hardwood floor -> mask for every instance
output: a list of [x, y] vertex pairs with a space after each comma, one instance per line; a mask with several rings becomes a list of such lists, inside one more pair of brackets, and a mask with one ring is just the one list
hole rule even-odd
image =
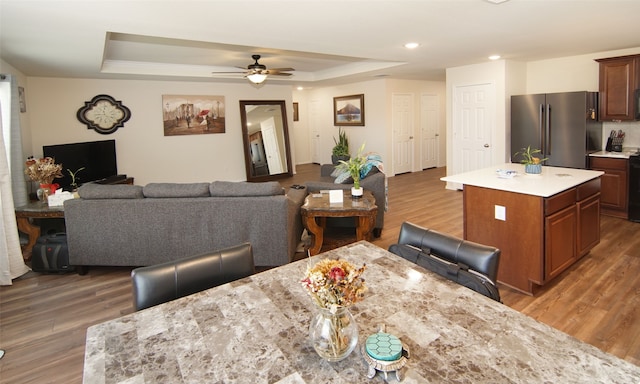
[[[0, 383], [82, 383], [82, 376], [86, 327], [133, 312], [129, 268], [91, 268], [88, 274], [45, 275], [30, 273], [14, 281], [14, 286], [0, 287], [0, 348], [7, 350], [0, 362]], [[577, 338], [640, 366], [640, 224], [621, 219], [601, 216], [601, 242], [586, 256], [531, 298], [501, 285], [500, 290], [504, 304]], [[384, 249], [396, 241], [401, 223], [408, 221], [462, 238], [462, 192], [443, 189], [445, 184], [438, 179], [446, 174], [444, 167], [415, 173], [399, 175], [388, 179], [389, 201], [382, 236], [372, 242]], [[280, 181], [286, 187], [314, 179], [319, 173], [319, 165], [298, 165], [296, 176]]]

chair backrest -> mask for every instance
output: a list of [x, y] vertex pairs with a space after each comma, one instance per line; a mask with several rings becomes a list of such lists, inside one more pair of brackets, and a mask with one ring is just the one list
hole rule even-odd
[[[488, 287], [491, 292], [487, 292], [487, 286], [479, 287], [472, 282], [462, 284], [499, 301], [499, 294], [496, 287], [493, 293], [496, 282], [500, 253], [500, 249], [464, 240], [432, 230], [424, 228], [408, 222], [404, 222], [401, 228], [397, 245], [390, 246], [389, 250], [413, 262], [428, 268], [452, 280], [462, 283], [456, 273], [462, 269], [476, 275], [483, 275], [493, 287]], [[425, 260], [434, 256], [443, 263], [434, 264], [433, 260]], [[413, 248], [407, 248], [402, 246], [409, 246]], [[444, 262], [445, 266], [441, 266]]]
[[252, 275], [255, 271], [252, 249], [248, 242], [240, 245], [216, 251], [205, 253], [151, 266], [142, 267], [134, 269], [131, 274], [132, 278], [134, 306], [136, 310], [140, 310], [242, 278]]

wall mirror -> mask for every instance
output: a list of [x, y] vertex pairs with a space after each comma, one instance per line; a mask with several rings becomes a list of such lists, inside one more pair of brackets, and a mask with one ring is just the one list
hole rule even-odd
[[285, 100], [279, 101], [259, 100], [261, 101], [240, 101], [240, 107], [243, 136], [247, 181], [268, 181], [293, 175], [291, 161], [289, 137], [286, 113]]

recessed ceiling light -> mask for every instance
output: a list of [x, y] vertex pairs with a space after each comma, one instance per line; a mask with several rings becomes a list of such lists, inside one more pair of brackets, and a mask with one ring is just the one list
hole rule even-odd
[[300, 91], [304, 89], [302, 86], [298, 86], [296, 89]]
[[488, 2], [495, 4], [499, 4], [509, 1], [507, 0], [485, 0]]
[[499, 55], [493, 55], [489, 56], [489, 59], [492, 60], [497, 60], [501, 58], [501, 56]]
[[404, 44], [406, 45], [403, 46], [408, 49], [414, 49], [418, 47], [419, 45], [419, 43], [412, 42]]

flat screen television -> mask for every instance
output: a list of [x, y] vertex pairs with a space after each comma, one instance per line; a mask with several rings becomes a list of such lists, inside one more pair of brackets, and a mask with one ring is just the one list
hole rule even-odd
[[58, 183], [64, 190], [69, 190], [72, 180], [68, 170], [75, 172], [82, 167], [86, 168], [76, 174], [76, 182], [79, 186], [86, 182], [101, 180], [118, 174], [116, 157], [115, 140], [106, 140], [104, 141], [99, 141], [43, 146], [43, 156], [54, 158], [56, 163], [62, 164], [63, 172], [63, 178], [54, 179], [54, 183]]

